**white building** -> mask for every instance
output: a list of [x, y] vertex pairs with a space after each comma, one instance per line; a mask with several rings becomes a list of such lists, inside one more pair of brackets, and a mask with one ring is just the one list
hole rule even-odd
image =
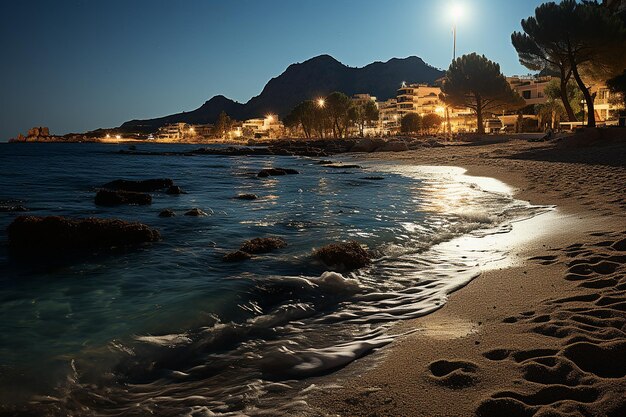
[[243, 122], [241, 130], [244, 136], [250, 136], [259, 138], [263, 137], [274, 138], [281, 134], [284, 130], [284, 126], [277, 116], [269, 115], [264, 118], [249, 119]]

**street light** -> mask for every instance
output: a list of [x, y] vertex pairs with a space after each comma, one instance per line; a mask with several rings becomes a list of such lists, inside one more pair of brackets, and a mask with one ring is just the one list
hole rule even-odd
[[457, 28], [457, 24], [458, 20], [462, 17], [463, 13], [463, 9], [461, 5], [456, 4], [451, 7], [450, 13], [453, 20], [453, 60], [457, 59], [456, 58], [456, 48]]
[[325, 99], [321, 98], [320, 97], [317, 101], [317, 103], [318, 107], [323, 108], [324, 108], [326, 103], [325, 104]]

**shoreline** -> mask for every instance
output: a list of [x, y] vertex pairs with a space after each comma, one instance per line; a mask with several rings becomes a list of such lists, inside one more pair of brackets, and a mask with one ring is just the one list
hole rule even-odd
[[[542, 227], [542, 235], [513, 247], [507, 258], [517, 260], [509, 265], [483, 270], [480, 276], [452, 294], [442, 308], [428, 315], [397, 324], [395, 334], [407, 333], [388, 346], [317, 382], [321, 388], [309, 397], [309, 403], [323, 415], [344, 416], [469, 416], [534, 415], [538, 410], [587, 408], [601, 411], [596, 415], [614, 415], [626, 409], [619, 393], [626, 385], [624, 376], [606, 381], [605, 375], [578, 369], [597, 395], [589, 402], [582, 392], [556, 393], [560, 386], [568, 386], [568, 380], [560, 381], [556, 372], [550, 373], [550, 365], [565, 367], [571, 352], [584, 342], [600, 348], [609, 343], [626, 346], [626, 337], [617, 336], [607, 341], [601, 338], [606, 326], [602, 323], [589, 335], [571, 318], [564, 324], [558, 321], [571, 307], [593, 311], [607, 307], [591, 305], [581, 300], [592, 297], [617, 298], [613, 286], [595, 282], [604, 278], [591, 274], [588, 281], [563, 279], [572, 275], [571, 248], [585, 248], [578, 262], [593, 265], [594, 257], [610, 257], [612, 253], [597, 245], [600, 241], [613, 244], [626, 237], [626, 225], [620, 179], [626, 178], [625, 167], [599, 166], [595, 164], [549, 162], [536, 160], [504, 160], [502, 146], [492, 149], [494, 160], [485, 156], [483, 150], [464, 150], [453, 155], [396, 154], [391, 156], [373, 155], [399, 164], [460, 166], [467, 170], [465, 175], [494, 178], [514, 187], [514, 198], [541, 205], [557, 205], [557, 210], [545, 219], [533, 218], [516, 224], [513, 228]], [[594, 179], [594, 184], [580, 187], [581, 192], [565, 195], [560, 186], [567, 179], [590, 180], [589, 169], [606, 174]], [[619, 269], [624, 269], [624, 259], [612, 257]], [[611, 310], [613, 315], [624, 318], [623, 308]], [[573, 367], [586, 368], [580, 359]], [[587, 360], [603, 362], [602, 356]], [[559, 331], [573, 337], [567, 340]], [[570, 301], [561, 301], [566, 297], [575, 297]], [[596, 295], [603, 290], [607, 295]]]

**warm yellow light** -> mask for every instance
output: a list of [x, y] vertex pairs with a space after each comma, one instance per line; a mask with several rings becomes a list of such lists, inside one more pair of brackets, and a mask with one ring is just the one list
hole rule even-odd
[[106, 138], [110, 138], [110, 134], [106, 134], [105, 138], [106, 136]]
[[272, 115], [267, 115], [266, 118], [268, 122], [272, 122], [274, 120], [274, 116]]
[[121, 135], [116, 135], [116, 139], [121, 139]]
[[325, 99], [321, 98], [317, 100], [317, 103], [318, 107], [323, 108], [325, 107]]
[[439, 106], [437, 107], [436, 107], [435, 111], [437, 112], [435, 113], [440, 113], [440, 114], [444, 113], [445, 109], [443, 108], [445, 107]]
[[460, 4], [456, 4], [451, 7], [450, 12], [451, 16], [456, 23], [462, 16], [463, 14], [463, 8]]
[[192, 126], [189, 130], [189, 132], [193, 134], [194, 132], [195, 134], [195, 130]]

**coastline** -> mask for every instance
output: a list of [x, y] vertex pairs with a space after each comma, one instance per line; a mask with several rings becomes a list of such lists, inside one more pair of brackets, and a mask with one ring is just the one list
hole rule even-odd
[[[597, 328], [587, 329], [571, 316], [571, 309], [588, 310], [593, 318], [599, 310], [609, 310], [618, 320], [624, 317], [619, 291], [625, 283], [616, 275], [593, 274], [572, 279], [573, 262], [592, 266], [605, 256], [619, 271], [624, 269], [623, 257], [610, 247], [626, 237], [623, 188], [626, 168], [619, 166], [624, 144], [586, 150], [581, 162], [556, 162], [549, 159], [568, 159], [566, 153], [546, 146], [518, 142], [480, 147], [446, 148], [447, 154], [439, 149], [390, 155], [374, 154], [365, 157], [389, 160], [399, 164], [460, 166], [467, 169], [466, 175], [495, 178], [515, 188], [515, 198], [536, 204], [557, 206], [557, 211], [549, 215], [549, 221], [535, 218], [516, 224], [513, 229], [543, 228], [536, 238], [516, 245], [510, 253], [515, 260], [510, 265], [487, 270], [460, 290], [452, 294], [444, 307], [429, 315], [398, 324], [394, 333], [409, 333], [377, 352], [316, 383], [320, 386], [309, 398], [309, 403], [323, 415], [360, 416], [467, 416], [534, 415], [537, 411], [551, 409], [557, 416], [562, 410], [595, 409], [598, 415], [617, 415], [626, 409], [621, 398], [626, 381], [618, 363], [618, 378], [607, 378], [602, 372], [585, 369], [584, 359], [572, 364], [568, 354], [586, 343], [604, 353], [606, 344], [617, 344], [617, 353], [623, 353], [623, 332], [609, 340], [603, 336], [616, 323], [592, 322]], [[594, 398], [567, 386], [577, 382], [571, 380], [576, 372], [586, 379]], [[588, 303], [592, 298], [615, 299], [616, 308]], [[570, 380], [559, 381], [558, 369], [569, 365], [576, 369], [570, 371]], [[521, 160], [506, 157], [530, 150], [540, 151]], [[605, 357], [591, 354], [585, 360], [603, 362]]]

